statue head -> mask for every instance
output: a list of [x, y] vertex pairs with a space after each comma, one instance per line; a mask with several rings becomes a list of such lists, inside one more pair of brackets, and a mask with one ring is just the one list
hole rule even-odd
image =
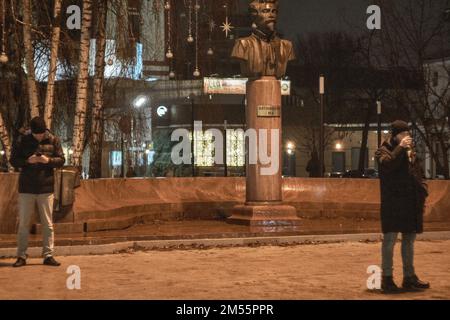
[[266, 33], [271, 33], [275, 31], [277, 21], [278, 13], [278, 0], [250, 0], [249, 9], [253, 22], [258, 29]]

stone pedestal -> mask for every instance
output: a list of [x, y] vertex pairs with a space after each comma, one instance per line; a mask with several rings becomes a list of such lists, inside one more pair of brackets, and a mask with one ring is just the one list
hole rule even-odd
[[[247, 95], [246, 118], [247, 129], [255, 129], [258, 141], [257, 156], [258, 160], [256, 164], [249, 163], [250, 145], [246, 145], [247, 154], [246, 179], [246, 203], [242, 206], [237, 206], [233, 209], [232, 216], [228, 219], [229, 223], [250, 225], [252, 231], [296, 231], [300, 221], [296, 214], [296, 208], [282, 204], [282, 167], [281, 98], [281, 88], [280, 83], [275, 77], [263, 77], [247, 83]], [[272, 175], [262, 174], [261, 169], [267, 169], [274, 164], [263, 165], [260, 161], [259, 152], [261, 145], [259, 135], [261, 129], [267, 129], [267, 155], [278, 151], [278, 155], [275, 160], [277, 168]], [[272, 130], [278, 130], [278, 138], [272, 147], [271, 136]]]

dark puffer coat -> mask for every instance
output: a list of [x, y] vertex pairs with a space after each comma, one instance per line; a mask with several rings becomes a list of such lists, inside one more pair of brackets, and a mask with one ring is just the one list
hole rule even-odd
[[423, 172], [418, 161], [410, 162], [406, 149], [396, 144], [391, 137], [376, 151], [376, 158], [379, 164], [379, 171], [381, 191], [381, 220], [383, 233], [393, 232], [410, 233], [423, 233], [423, 214], [426, 197], [428, 196], [427, 187], [423, 180]]
[[[20, 169], [19, 184], [19, 193], [40, 194], [54, 193], [54, 168], [62, 167], [65, 163], [65, 159], [61, 144], [58, 138], [47, 131], [43, 140], [39, 142], [35, 139], [31, 133], [20, 136], [14, 145], [11, 156], [11, 164], [15, 169]], [[48, 164], [28, 164], [27, 159], [35, 153], [39, 153], [48, 157], [50, 160]]]

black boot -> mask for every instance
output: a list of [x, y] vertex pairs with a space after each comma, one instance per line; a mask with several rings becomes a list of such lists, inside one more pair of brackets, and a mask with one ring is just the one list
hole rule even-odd
[[404, 277], [402, 287], [407, 290], [414, 290], [412, 291], [418, 290], [430, 289], [430, 285], [428, 282], [424, 282], [419, 279], [416, 275], [415, 275], [408, 277]]
[[26, 260], [20, 257], [19, 257], [15, 263], [14, 262], [13, 267], [21, 267], [26, 265]]
[[382, 282], [381, 287], [382, 293], [389, 294], [398, 293], [402, 292], [401, 291], [395, 283], [392, 276], [382, 276]]
[[60, 263], [55, 260], [52, 256], [45, 258], [43, 262], [44, 265], [52, 266], [56, 266], [56, 267], [61, 265]]

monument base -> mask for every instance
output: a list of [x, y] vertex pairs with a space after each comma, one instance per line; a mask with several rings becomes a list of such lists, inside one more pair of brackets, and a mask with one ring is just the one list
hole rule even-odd
[[227, 219], [227, 223], [234, 224], [246, 225], [250, 227], [250, 232], [281, 232], [298, 231], [301, 220], [297, 216], [295, 207], [287, 205], [283, 205], [282, 203], [258, 202], [253, 203], [248, 203], [234, 207], [232, 212], [232, 216]]

